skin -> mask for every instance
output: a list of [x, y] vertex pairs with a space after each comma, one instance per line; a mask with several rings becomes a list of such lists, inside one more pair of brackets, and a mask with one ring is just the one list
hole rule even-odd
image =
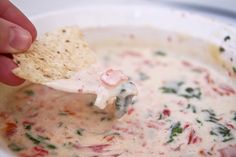
[[0, 0], [0, 82], [1, 82], [8, 85], [14, 86], [19, 85], [24, 82], [24, 80], [16, 76], [11, 72], [16, 66], [16, 65], [12, 60], [12, 54], [15, 53], [21, 53], [27, 50], [35, 39], [37, 35], [36, 29], [34, 26], [24, 14], [9, 1], [7, 0]]

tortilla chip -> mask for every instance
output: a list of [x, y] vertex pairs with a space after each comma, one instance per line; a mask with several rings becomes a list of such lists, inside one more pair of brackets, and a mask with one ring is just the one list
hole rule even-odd
[[88, 44], [83, 40], [83, 36], [78, 27], [75, 26], [71, 27], [67, 27], [47, 33], [41, 38], [35, 41], [27, 52], [13, 55], [15, 63], [19, 66], [13, 70], [14, 74], [20, 77], [35, 83], [42, 83], [54, 80], [62, 79], [66, 79], [70, 78], [73, 74], [90, 65], [95, 62], [95, 56], [88, 46]]

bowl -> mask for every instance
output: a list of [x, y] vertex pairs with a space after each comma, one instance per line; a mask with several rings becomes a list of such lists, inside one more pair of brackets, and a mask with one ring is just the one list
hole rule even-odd
[[[143, 6], [135, 5], [131, 5], [127, 6], [123, 5], [116, 6], [112, 5], [105, 5], [93, 6], [87, 6], [75, 7], [70, 9], [53, 12], [48, 12], [31, 18], [37, 29], [39, 36], [46, 32], [50, 31], [56, 28], [67, 25], [78, 25], [85, 33], [86, 38], [91, 45], [99, 40], [103, 41], [109, 39], [111, 35], [115, 38], [127, 38], [131, 33], [141, 37], [160, 41], [166, 47], [164, 40], [166, 40], [167, 36], [176, 33], [182, 36], [181, 40], [184, 41], [182, 46], [178, 45], [179, 49], [184, 49], [187, 43], [193, 39], [192, 43], [200, 40], [212, 46], [212, 52], [210, 55], [204, 54], [199, 54], [204, 62], [204, 57], [212, 57], [212, 64], [216, 64], [224, 76], [235, 79], [234, 67], [236, 67], [236, 30], [234, 27], [218, 21], [183, 11], [163, 7], [147, 5]], [[18, 88], [18, 87], [13, 88], [0, 84], [0, 99], [2, 103], [10, 94], [11, 92]], [[0, 157], [10, 157], [15, 156], [3, 145], [5, 144], [1, 142]], [[219, 55], [218, 51], [219, 48], [223, 48], [226, 52]], [[200, 49], [206, 49], [205, 45], [195, 45]], [[101, 29], [101, 32], [92, 32], [93, 28]], [[166, 32], [160, 38], [155, 35], [162, 32]], [[231, 40], [225, 42], [225, 38], [230, 36]], [[228, 76], [227, 72], [233, 73], [233, 76]], [[118, 28], [116, 29], [109, 29], [111, 28]], [[172, 46], [175, 48], [176, 44]]]

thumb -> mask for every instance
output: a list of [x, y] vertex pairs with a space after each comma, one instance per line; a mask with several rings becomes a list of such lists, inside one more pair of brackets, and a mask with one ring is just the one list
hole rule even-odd
[[12, 73], [12, 70], [16, 68], [16, 65], [10, 58], [3, 56], [0, 55], [0, 84], [2, 81], [2, 83], [14, 86], [17, 85], [18, 85], [24, 82], [24, 80], [20, 78], [19, 78]]
[[19, 26], [4, 19], [0, 18], [0, 53], [13, 53], [22, 52], [28, 49], [30, 46], [32, 42], [32, 37], [30, 33], [26, 30]]

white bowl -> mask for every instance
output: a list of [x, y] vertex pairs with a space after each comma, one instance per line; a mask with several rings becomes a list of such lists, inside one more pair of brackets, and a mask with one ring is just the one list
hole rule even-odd
[[[111, 5], [101, 5], [99, 6], [85, 6], [81, 7], [73, 8], [69, 10], [61, 10], [63, 11], [45, 13], [39, 16], [32, 17], [33, 23], [36, 25], [39, 35], [43, 33], [54, 29], [61, 26], [70, 25], [78, 25], [82, 28], [96, 27], [111, 26], [144, 26], [156, 28], [163, 30], [174, 32], [198, 38], [207, 41], [216, 45], [223, 46], [227, 52], [222, 55], [223, 60], [230, 62], [231, 65], [231, 66], [236, 65], [236, 62], [231, 63], [229, 58], [234, 58], [234, 61], [236, 61], [236, 29], [231, 26], [225, 24], [220, 22], [199, 16], [190, 14], [185, 12], [161, 7], [155, 6], [130, 6], [121, 5], [117, 6]], [[13, 156], [3, 145], [0, 151], [0, 157], [11, 157]], [[228, 43], [224, 42], [224, 37], [230, 35], [231, 39]]]

